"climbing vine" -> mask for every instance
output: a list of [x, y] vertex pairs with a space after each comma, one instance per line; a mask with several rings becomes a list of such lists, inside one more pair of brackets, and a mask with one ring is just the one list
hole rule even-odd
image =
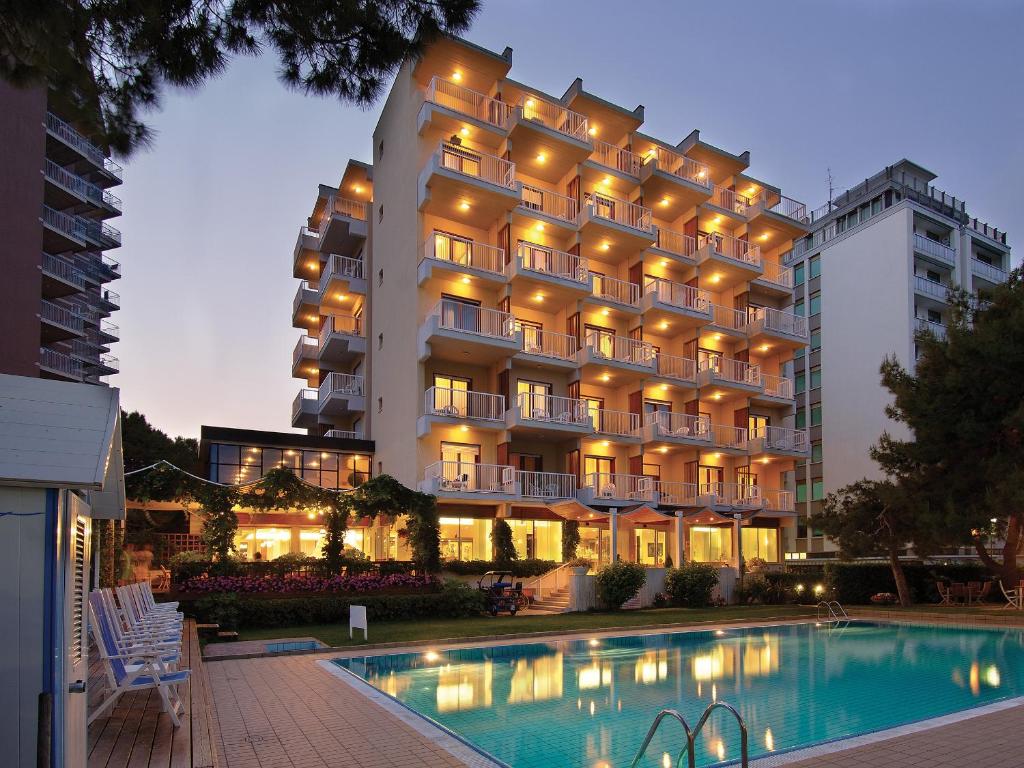
[[580, 542], [579, 522], [575, 520], [567, 520], [563, 523], [562, 540], [562, 558], [563, 562], [569, 562], [575, 559], [578, 546]]

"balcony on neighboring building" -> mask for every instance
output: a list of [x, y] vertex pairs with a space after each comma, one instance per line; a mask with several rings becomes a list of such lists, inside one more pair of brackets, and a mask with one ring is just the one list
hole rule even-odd
[[956, 267], [956, 249], [918, 233], [913, 235], [913, 245], [915, 253], [944, 267], [951, 269]]
[[73, 266], [71, 262], [64, 258], [43, 252], [41, 265], [42, 279], [42, 295], [47, 298], [56, 298], [86, 291], [86, 278], [84, 273]]
[[639, 285], [628, 281], [591, 272], [591, 286], [590, 295], [585, 298], [587, 302], [632, 314], [639, 315], [641, 311], [641, 289]]
[[784, 267], [774, 261], [762, 260], [762, 273], [751, 282], [764, 292], [768, 292], [780, 296], [790, 296], [794, 287], [793, 278], [793, 272], [791, 268]]
[[424, 470], [424, 480], [420, 484], [420, 490], [440, 497], [469, 499], [478, 498], [485, 498], [491, 501], [513, 501], [518, 499], [520, 495], [516, 479], [516, 468], [506, 465], [488, 464], [463, 461], [441, 460], [426, 466]]
[[508, 429], [524, 429], [531, 433], [542, 434], [554, 437], [572, 435], [582, 436], [591, 434], [595, 429], [588, 404], [585, 400], [530, 392], [519, 392], [514, 405], [508, 412], [506, 417]]
[[584, 475], [582, 484], [577, 493], [578, 499], [585, 504], [597, 503], [602, 505], [631, 504], [647, 502], [651, 503], [655, 501], [654, 479], [647, 476], [622, 473], [589, 473]]
[[698, 490], [698, 505], [715, 508], [730, 509], [759, 509], [762, 504], [759, 486], [742, 483], [723, 483], [700, 483]]
[[763, 353], [776, 346], [794, 349], [806, 346], [808, 339], [808, 326], [807, 317], [769, 307], [751, 308], [747, 322], [747, 334], [751, 347], [759, 347]]
[[43, 250], [52, 253], [62, 253], [68, 251], [77, 251], [87, 248], [86, 231], [86, 221], [80, 217], [59, 211], [44, 205], [42, 211], [41, 220], [43, 224]]
[[445, 140], [440, 142], [437, 149], [430, 157], [419, 177], [418, 190], [418, 207], [421, 212], [430, 213], [483, 228], [490, 226], [495, 219], [513, 209], [519, 202], [520, 195], [515, 176], [515, 164], [498, 156]]
[[307, 226], [299, 227], [299, 229], [293, 253], [293, 277], [315, 280], [319, 274], [320, 264], [320, 236], [318, 231]]
[[760, 488], [760, 493], [762, 501], [762, 507], [765, 511], [776, 512], [795, 512], [795, 500], [794, 495], [791, 491], [776, 489]]
[[463, 362], [470, 358], [475, 364], [487, 364], [512, 356], [521, 349], [520, 335], [516, 329], [515, 317], [509, 313], [453, 299], [441, 299], [429, 310], [419, 331], [420, 361], [432, 357]]
[[301, 388], [293, 401], [292, 410], [292, 428], [313, 428], [317, 425], [318, 402], [318, 390], [310, 388]]
[[107, 157], [105, 152], [65, 121], [48, 112], [45, 117], [45, 126], [47, 137], [47, 156], [59, 162], [74, 163], [83, 158], [92, 166], [103, 186], [110, 186], [121, 183], [122, 167]]
[[656, 355], [656, 367], [654, 375], [671, 382], [691, 386], [696, 386], [697, 368], [697, 363], [694, 359], [666, 354], [659, 351]]
[[642, 422], [640, 414], [618, 410], [599, 408], [590, 408], [590, 413], [593, 433], [603, 439], [618, 443], [640, 443], [643, 437]]
[[41, 303], [39, 318], [41, 322], [41, 337], [44, 343], [49, 343], [83, 336], [85, 331], [85, 325], [83, 316], [67, 308], [43, 299]]
[[613, 170], [635, 182], [640, 176], [643, 159], [640, 155], [628, 150], [600, 140], [592, 141], [594, 148], [589, 160], [604, 168]]
[[541, 221], [538, 226], [542, 228], [546, 225], [558, 227], [566, 231], [575, 231], [578, 225], [579, 213], [579, 205], [576, 199], [553, 191], [526, 184], [520, 184], [520, 197], [517, 214]]
[[624, 237], [626, 247], [642, 248], [651, 245], [656, 238], [650, 209], [641, 205], [595, 192], [586, 193], [579, 217], [581, 234], [585, 241], [591, 243], [596, 247], [607, 241], [621, 241]]
[[510, 149], [510, 158], [524, 173], [551, 183], [556, 183], [572, 169], [592, 155], [593, 149], [588, 132], [588, 122], [585, 116], [552, 101], [533, 95], [524, 95], [512, 115], [509, 127]]
[[917, 333], [929, 333], [940, 340], [944, 340], [947, 335], [947, 328], [945, 324], [918, 317], [915, 320], [915, 328]]
[[423, 415], [418, 419], [417, 434], [421, 438], [429, 433], [433, 424], [458, 425], [488, 430], [500, 431], [505, 429], [505, 400], [504, 395], [461, 389], [433, 386], [425, 390]]
[[748, 198], [728, 188], [714, 184], [709, 198], [706, 203], [715, 212], [724, 213], [734, 220], [739, 221], [745, 221], [750, 203]]
[[713, 430], [709, 417], [692, 414], [664, 411], [654, 411], [646, 414], [643, 429], [644, 444], [651, 444], [652, 448], [661, 445], [681, 445], [709, 449], [713, 444]]
[[712, 441], [715, 450], [733, 454], [745, 453], [748, 449], [748, 430], [744, 427], [737, 427], [732, 425], [718, 424], [712, 424]]
[[761, 392], [762, 386], [762, 379], [759, 366], [745, 361], [715, 355], [699, 360], [698, 365], [697, 382], [699, 386], [713, 388], [719, 392], [729, 392], [747, 395]]
[[507, 268], [516, 295], [521, 294], [533, 304], [541, 304], [549, 298], [560, 301], [570, 301], [591, 293], [591, 284], [588, 259], [576, 255], [533, 243], [521, 240], [517, 242], [514, 256]]
[[795, 395], [793, 379], [786, 377], [762, 373], [760, 374], [761, 386], [761, 392], [751, 394], [752, 401], [761, 404], [769, 405], [792, 404]]
[[536, 367], [560, 370], [576, 369], [577, 355], [579, 347], [577, 338], [572, 335], [551, 331], [527, 325], [521, 326], [522, 348], [515, 357]]
[[366, 354], [366, 341], [362, 318], [348, 315], [329, 315], [322, 318], [318, 339], [318, 361], [322, 369], [331, 370], [345, 367], [358, 357]]
[[655, 480], [654, 485], [655, 499], [659, 505], [681, 507], [696, 507], [699, 494], [699, 486], [695, 483], [689, 483], [677, 481], [667, 481]]
[[363, 259], [331, 254], [328, 255], [318, 282], [318, 303], [322, 306], [331, 306], [341, 308], [351, 308], [354, 301], [353, 295], [362, 296], [367, 295], [367, 283]]
[[317, 411], [320, 416], [337, 417], [365, 411], [364, 377], [360, 375], [333, 372], [328, 374], [318, 388], [317, 405]]
[[758, 232], [769, 230], [776, 232], [784, 239], [792, 239], [806, 234], [809, 229], [807, 208], [805, 204], [768, 189], [762, 189], [758, 194], [749, 199], [746, 214], [750, 222], [750, 227]]
[[342, 197], [335, 191], [327, 196], [317, 231], [320, 251], [326, 253], [334, 253], [349, 256], [357, 252], [368, 235], [371, 203]]
[[119, 326], [107, 320], [100, 320], [96, 334], [99, 342], [103, 344], [109, 344], [119, 341]]
[[652, 375], [655, 370], [655, 359], [654, 348], [649, 342], [618, 335], [607, 331], [588, 329], [585, 334], [583, 347], [580, 351], [578, 358], [580, 365], [603, 369], [614, 369], [618, 372], [636, 374], [641, 376]]
[[645, 277], [643, 298], [640, 305], [643, 312], [645, 325], [666, 332], [674, 333], [682, 329], [703, 326], [710, 322], [712, 310], [711, 298], [708, 292], [692, 286], [656, 277]]
[[640, 175], [646, 199], [657, 208], [661, 217], [666, 220], [673, 220], [695, 206], [707, 201], [712, 192], [712, 185], [707, 165], [681, 154], [655, 144], [644, 156], [644, 162]]
[[759, 247], [743, 239], [717, 233], [711, 233], [699, 239], [696, 260], [699, 267], [699, 286], [703, 288], [719, 292], [756, 279], [762, 275], [762, 263]]
[[118, 197], [47, 158], [44, 164], [43, 177], [47, 183], [44, 192], [45, 203], [57, 209], [76, 209], [84, 212], [99, 213], [102, 218], [121, 215], [121, 201]]
[[316, 378], [318, 374], [318, 363], [319, 341], [315, 338], [304, 334], [299, 337], [293, 350], [292, 361], [292, 377], [305, 379]]
[[120, 247], [121, 243], [121, 234], [119, 230], [105, 223], [96, 220], [78, 217], [86, 244], [101, 249], [110, 249]]
[[324, 437], [330, 439], [337, 439], [360, 440], [365, 439], [363, 430], [361, 428], [352, 430], [331, 429], [324, 433]]
[[973, 276], [993, 287], [1007, 281], [1009, 275], [1006, 271], [995, 265], [977, 258], [971, 258], [971, 271]]
[[500, 285], [506, 282], [504, 249], [493, 245], [435, 230], [427, 237], [423, 247], [423, 257], [418, 268], [418, 281], [421, 286], [436, 276], [452, 279], [468, 277], [477, 279], [491, 285]]
[[753, 455], [775, 455], [780, 456], [803, 457], [809, 455], [810, 449], [810, 444], [807, 430], [773, 426], [765, 426], [751, 430], [748, 441], [748, 450]]
[[668, 266], [669, 260], [675, 261], [690, 266], [696, 263], [695, 255], [697, 250], [696, 237], [660, 227], [656, 227], [656, 239], [650, 250], [656, 255], [665, 259], [661, 266]]
[[83, 364], [79, 361], [66, 354], [43, 346], [40, 350], [39, 368], [41, 377], [46, 378], [70, 381], [83, 381]]
[[948, 304], [950, 291], [954, 290], [953, 286], [918, 275], [914, 277], [914, 291], [922, 305], [940, 310], [944, 309]]
[[293, 301], [292, 323], [295, 328], [308, 329], [315, 326], [319, 319], [319, 289], [306, 280], [301, 280], [297, 288]]
[[495, 142], [505, 135], [511, 120], [513, 106], [453, 82], [434, 75], [424, 91], [424, 104], [418, 113], [418, 131], [422, 135], [427, 126], [436, 128], [446, 135], [456, 135], [466, 128], [466, 121], [476, 128], [493, 134]]

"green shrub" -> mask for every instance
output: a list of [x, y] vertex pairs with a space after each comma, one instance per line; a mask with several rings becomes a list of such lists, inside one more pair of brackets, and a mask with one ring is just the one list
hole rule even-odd
[[491, 534], [495, 561], [499, 563], [510, 563], [518, 559], [518, 554], [515, 548], [512, 530], [508, 523], [503, 519], [499, 519], [494, 522]]
[[710, 604], [713, 591], [718, 582], [718, 572], [715, 566], [707, 563], [687, 562], [676, 568], [671, 570], [666, 574], [665, 589], [674, 605], [695, 608], [704, 607]]
[[[823, 581], [828, 599], [833, 599], [845, 604], [869, 604], [873, 595], [880, 593], [897, 593], [891, 569], [887, 563], [849, 563], [836, 561], [825, 565]], [[939, 598], [935, 585], [937, 579], [960, 582], [979, 581], [989, 577], [987, 569], [979, 563], [970, 563], [943, 565], [928, 565], [920, 563], [903, 563], [903, 569], [914, 600], [921, 602], [938, 602]], [[810, 594], [811, 584], [805, 594]]]
[[598, 595], [609, 610], [619, 610], [623, 604], [637, 594], [646, 581], [646, 569], [640, 564], [619, 561], [603, 567], [598, 572], [596, 577]]
[[202, 614], [204, 622], [218, 624], [221, 630], [238, 630], [241, 613], [238, 594], [232, 593], [217, 593], [195, 601], [197, 614]]
[[537, 559], [522, 559], [503, 563], [486, 560], [457, 560], [443, 561], [442, 570], [453, 574], [466, 576], [475, 575], [482, 575], [488, 571], [501, 570], [510, 570], [515, 577], [528, 578], [541, 575], [555, 568], [558, 564], [553, 561]]

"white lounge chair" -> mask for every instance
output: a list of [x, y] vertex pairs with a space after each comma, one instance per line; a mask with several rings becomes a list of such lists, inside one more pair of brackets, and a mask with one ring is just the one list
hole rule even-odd
[[1016, 588], [1007, 589], [1001, 579], [999, 583], [1003, 594], [1008, 603], [1002, 607], [1006, 608], [1010, 608], [1018, 610], [1024, 609], [1024, 587], [1019, 586]]

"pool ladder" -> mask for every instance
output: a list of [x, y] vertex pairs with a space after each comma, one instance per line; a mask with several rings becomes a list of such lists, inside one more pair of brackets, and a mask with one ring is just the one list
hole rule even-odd
[[850, 618], [843, 606], [837, 601], [820, 601], [816, 607], [818, 620], [822, 618], [823, 609], [827, 609], [833, 621], [849, 621]]
[[684, 754], [687, 758], [687, 768], [696, 768], [695, 759], [695, 745], [696, 739], [712, 713], [717, 709], [724, 709], [734, 716], [739, 726], [741, 737], [741, 768], [748, 768], [748, 733], [745, 721], [735, 708], [726, 702], [714, 702], [705, 709], [695, 728], [691, 730], [686, 720], [677, 710], [667, 709], [660, 711], [652, 723], [640, 748], [630, 764], [630, 768], [635, 768], [643, 757], [650, 743], [663, 720], [667, 717], [671, 717], [680, 723], [686, 735], [686, 742], [679, 754], [676, 761], [676, 768], [681, 768]]

